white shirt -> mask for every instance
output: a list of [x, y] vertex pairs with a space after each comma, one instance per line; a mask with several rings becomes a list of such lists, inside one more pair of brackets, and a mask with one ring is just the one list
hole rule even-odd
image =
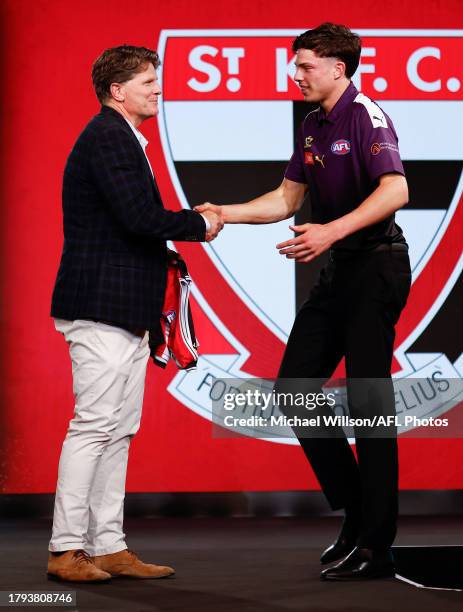
[[[146, 154], [146, 147], [149, 141], [145, 137], [124, 115], [124, 118], [132, 130], [136, 137], [144, 153], [145, 157], [147, 161], [152, 175], [154, 180], [154, 176], [152, 168], [148, 158]], [[210, 230], [211, 225], [207, 218], [201, 214], [205, 222], [206, 226], [206, 233]]]

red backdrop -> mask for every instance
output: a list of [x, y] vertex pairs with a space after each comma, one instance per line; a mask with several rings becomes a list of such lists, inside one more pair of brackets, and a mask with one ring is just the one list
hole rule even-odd
[[[109, 2], [46, 0], [2, 0], [3, 25], [2, 168], [1, 346], [2, 388], [0, 490], [7, 493], [53, 492], [60, 448], [73, 407], [70, 364], [65, 343], [54, 330], [49, 314], [50, 298], [62, 246], [60, 193], [62, 172], [67, 154], [81, 129], [98, 108], [90, 80], [90, 65], [104, 48], [124, 43], [156, 47], [161, 28], [306, 28], [329, 19], [356, 28], [454, 28], [462, 26], [461, 2], [452, 0], [446, 2], [358, 1], [345, 0], [307, 7], [302, 2], [250, 1], [221, 2], [184, 0], [168, 1], [137, 0], [136, 4], [117, 0]], [[247, 439], [212, 439], [210, 422], [185, 408], [165, 390], [175, 371], [171, 366], [164, 372], [149, 366], [142, 427], [132, 445], [128, 484], [129, 491], [194, 491], [271, 490], [319, 488], [299, 448]], [[400, 440], [401, 488], [458, 488], [463, 485], [461, 440], [408, 440]], [[149, 153], [163, 192], [168, 202], [170, 185], [167, 180], [155, 122], [150, 122], [146, 132], [152, 144]], [[204, 353], [221, 352], [223, 343], [204, 314], [195, 306], [196, 324]], [[194, 277], [202, 262], [196, 247], [188, 246], [185, 251]]]

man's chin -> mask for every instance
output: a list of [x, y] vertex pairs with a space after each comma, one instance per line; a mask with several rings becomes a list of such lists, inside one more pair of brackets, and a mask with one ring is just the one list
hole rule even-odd
[[318, 102], [318, 101], [314, 95], [310, 93], [304, 93], [303, 96], [304, 102], [310, 103], [314, 103]]
[[156, 117], [159, 113], [159, 109], [156, 107], [157, 108], [153, 110], [146, 113], [145, 114], [143, 118], [143, 120], [145, 120]]

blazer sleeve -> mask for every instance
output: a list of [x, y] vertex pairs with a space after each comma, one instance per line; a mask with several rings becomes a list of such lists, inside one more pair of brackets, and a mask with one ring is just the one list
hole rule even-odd
[[91, 163], [93, 175], [98, 188], [110, 210], [129, 233], [163, 240], [194, 241], [205, 241], [206, 227], [204, 218], [194, 211], [184, 210], [176, 212], [166, 210], [155, 202], [152, 191], [147, 192], [140, 167], [138, 152], [135, 148], [138, 144], [132, 141], [129, 135], [116, 126], [103, 130], [96, 135]]

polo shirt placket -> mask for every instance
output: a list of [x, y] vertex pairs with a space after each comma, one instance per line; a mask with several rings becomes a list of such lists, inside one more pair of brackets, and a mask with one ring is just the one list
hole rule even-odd
[[[329, 114], [320, 107], [307, 115], [298, 131], [295, 149], [284, 176], [293, 181], [308, 184], [314, 218], [321, 223], [327, 223], [347, 214], [359, 206], [377, 187], [379, 177], [390, 172], [405, 175], [398, 147], [398, 139], [391, 120], [378, 105], [358, 91], [351, 82]], [[395, 223], [395, 219], [393, 215], [382, 221], [335, 243], [332, 248], [360, 249], [373, 248], [381, 243], [405, 242], [400, 227]]]

